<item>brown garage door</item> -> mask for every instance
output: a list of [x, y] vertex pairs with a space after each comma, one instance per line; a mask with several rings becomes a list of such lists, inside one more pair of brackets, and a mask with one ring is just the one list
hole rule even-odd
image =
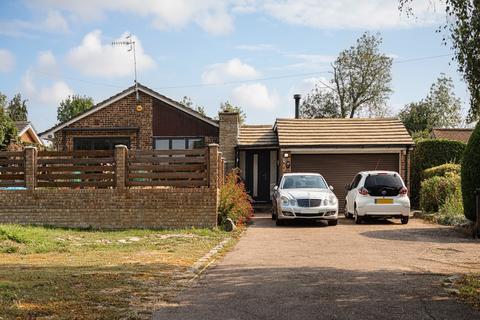
[[346, 195], [345, 185], [351, 182], [356, 174], [361, 171], [372, 170], [381, 170], [398, 171], [399, 163], [399, 154], [292, 154], [291, 167], [293, 172], [313, 172], [322, 174], [326, 180], [328, 184], [334, 186], [334, 191], [339, 200], [339, 209], [342, 214]]

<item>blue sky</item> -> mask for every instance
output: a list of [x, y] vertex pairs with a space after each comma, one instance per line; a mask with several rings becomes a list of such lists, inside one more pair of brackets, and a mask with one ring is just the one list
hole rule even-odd
[[351, 46], [364, 31], [380, 32], [384, 40], [381, 50], [395, 58], [392, 73], [394, 94], [389, 98], [390, 113], [394, 116], [404, 104], [424, 98], [434, 80], [443, 72], [454, 79], [457, 95], [465, 102], [469, 96], [450, 56], [410, 61], [417, 58], [447, 55], [451, 53], [450, 49], [442, 44], [442, 35], [434, 32], [445, 18], [441, 4], [432, 5], [430, 0], [418, 0], [414, 2], [418, 20], [410, 19], [398, 13], [396, 0], [278, 0], [203, 0], [141, 1], [128, 0], [82, 1], [38, 0], [15, 1], [1, 0], [0, 5], [0, 91], [10, 98], [19, 91], [28, 101], [29, 115], [36, 128], [41, 131], [55, 124], [57, 107], [60, 100], [72, 93], [91, 96], [99, 102], [133, 84], [133, 67], [131, 54], [124, 47], [113, 47], [109, 44], [132, 32], [137, 44], [137, 53], [139, 82], [177, 100], [187, 95], [197, 104], [204, 106], [210, 116], [216, 115], [220, 102], [228, 100], [243, 107], [247, 114], [247, 123], [273, 123], [276, 117], [290, 117], [294, 114], [292, 94], [297, 93], [305, 94], [320, 80], [330, 79], [330, 63], [340, 51]]

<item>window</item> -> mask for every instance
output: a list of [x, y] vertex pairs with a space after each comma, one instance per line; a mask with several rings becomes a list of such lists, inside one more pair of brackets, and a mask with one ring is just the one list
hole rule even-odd
[[370, 175], [366, 178], [364, 187], [368, 190], [370, 195], [375, 196], [395, 196], [399, 194], [399, 190], [403, 188], [403, 183], [400, 177], [396, 174], [378, 174], [374, 175]]
[[78, 137], [73, 139], [73, 150], [113, 150], [116, 145], [125, 145], [130, 149], [130, 137]]
[[351, 189], [353, 189], [357, 187], [362, 177], [363, 176], [359, 174], [359, 175], [356, 176], [353, 181], [351, 185]]
[[204, 139], [198, 137], [186, 138], [177, 137], [173, 138], [154, 138], [154, 146], [156, 150], [165, 150], [176, 149], [180, 150], [187, 149], [195, 149], [204, 147]]
[[313, 175], [293, 175], [289, 176], [286, 176], [282, 185], [282, 189], [294, 189], [315, 188], [325, 189], [327, 188], [326, 184], [324, 180], [321, 176]]

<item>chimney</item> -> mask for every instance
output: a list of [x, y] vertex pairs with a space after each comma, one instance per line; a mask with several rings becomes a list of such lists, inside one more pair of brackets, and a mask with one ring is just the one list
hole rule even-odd
[[299, 119], [300, 115], [299, 112], [301, 95], [299, 94], [294, 94], [293, 99], [294, 97], [295, 103], [295, 119]]
[[222, 153], [222, 155], [225, 159], [225, 164], [227, 172], [228, 172], [236, 167], [236, 148], [238, 143], [238, 139], [240, 127], [239, 114], [238, 112], [219, 112], [219, 140], [220, 150]]

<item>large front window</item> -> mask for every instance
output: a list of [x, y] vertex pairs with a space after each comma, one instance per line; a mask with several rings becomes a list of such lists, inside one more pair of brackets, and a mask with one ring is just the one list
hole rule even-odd
[[73, 140], [73, 150], [113, 150], [116, 145], [125, 145], [130, 149], [130, 137], [74, 137]]
[[160, 138], [155, 138], [154, 143], [154, 148], [157, 150], [163, 150], [180, 149], [178, 150], [187, 149], [195, 149], [204, 147], [204, 139], [200, 137], [180, 137], [168, 138], [158, 137]]

